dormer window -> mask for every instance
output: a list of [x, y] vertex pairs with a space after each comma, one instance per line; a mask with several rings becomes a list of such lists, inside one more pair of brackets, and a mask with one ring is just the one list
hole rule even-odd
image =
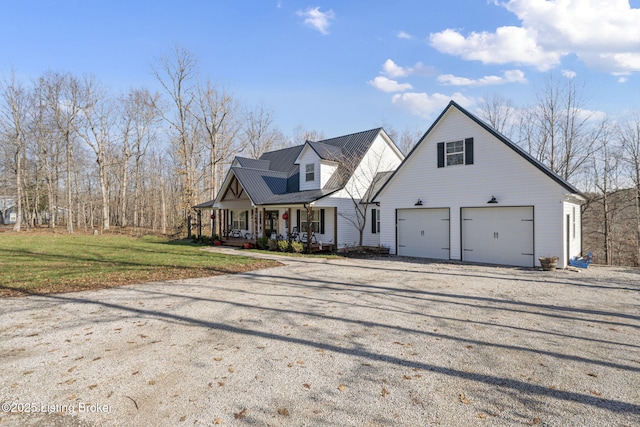
[[314, 181], [315, 179], [315, 165], [313, 164], [306, 164], [305, 167], [306, 176], [306, 180], [307, 182]]

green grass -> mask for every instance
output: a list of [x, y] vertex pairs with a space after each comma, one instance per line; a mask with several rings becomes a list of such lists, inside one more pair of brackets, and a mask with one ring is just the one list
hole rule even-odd
[[1, 296], [65, 292], [103, 288], [144, 282], [208, 276], [240, 272], [277, 265], [276, 262], [202, 251], [200, 246], [181, 241], [170, 241], [156, 237], [146, 236], [141, 238], [113, 235], [98, 236], [55, 234], [43, 232], [37, 233], [6, 233], [0, 233], [0, 292]]

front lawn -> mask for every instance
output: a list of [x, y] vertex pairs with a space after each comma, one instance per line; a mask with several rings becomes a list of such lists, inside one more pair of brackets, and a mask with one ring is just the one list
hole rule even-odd
[[171, 241], [156, 237], [146, 236], [141, 238], [113, 235], [92, 236], [79, 234], [72, 235], [43, 232], [24, 233], [0, 232], [0, 296], [13, 296], [31, 294], [78, 291], [154, 281], [201, 277], [241, 272], [278, 265], [273, 261], [226, 255], [202, 251], [200, 246], [189, 244], [184, 241]]

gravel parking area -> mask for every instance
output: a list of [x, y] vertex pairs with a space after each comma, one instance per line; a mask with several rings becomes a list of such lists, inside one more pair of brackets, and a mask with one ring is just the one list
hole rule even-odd
[[0, 426], [130, 426], [231, 425], [312, 426], [467, 425], [640, 426], [640, 269], [593, 267], [579, 272], [563, 271], [547, 272], [514, 268], [430, 262], [390, 257], [375, 260], [282, 258], [284, 266], [242, 274], [139, 285], [85, 292], [0, 300], [0, 403]]

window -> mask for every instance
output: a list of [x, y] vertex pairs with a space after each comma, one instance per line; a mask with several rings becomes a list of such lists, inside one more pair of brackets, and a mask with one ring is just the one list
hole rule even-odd
[[232, 211], [232, 229], [243, 230], [247, 230], [247, 220], [248, 212], [246, 211]]
[[[321, 234], [325, 234], [325, 209], [322, 208], [318, 210], [312, 210], [312, 220], [311, 227], [313, 232]], [[296, 224], [299, 232], [307, 232], [307, 212], [304, 210], [297, 209]]]
[[470, 165], [474, 164], [474, 138], [465, 138], [467, 139], [454, 141], [437, 143], [437, 168], [444, 168], [445, 166], [466, 165]]
[[316, 180], [315, 179], [314, 167], [315, 165], [313, 164], [306, 164], [305, 168], [306, 174], [306, 180], [307, 182]]
[[464, 141], [460, 140], [461, 141], [446, 142], [446, 166], [460, 165], [464, 163]]
[[372, 209], [371, 222], [371, 232], [374, 234], [380, 233], [380, 210], [378, 209]]
[[[316, 233], [320, 233], [320, 210], [312, 210], [312, 231]], [[308, 228], [307, 223], [307, 215], [305, 211], [301, 211], [300, 226], [300, 232], [307, 232]]]

